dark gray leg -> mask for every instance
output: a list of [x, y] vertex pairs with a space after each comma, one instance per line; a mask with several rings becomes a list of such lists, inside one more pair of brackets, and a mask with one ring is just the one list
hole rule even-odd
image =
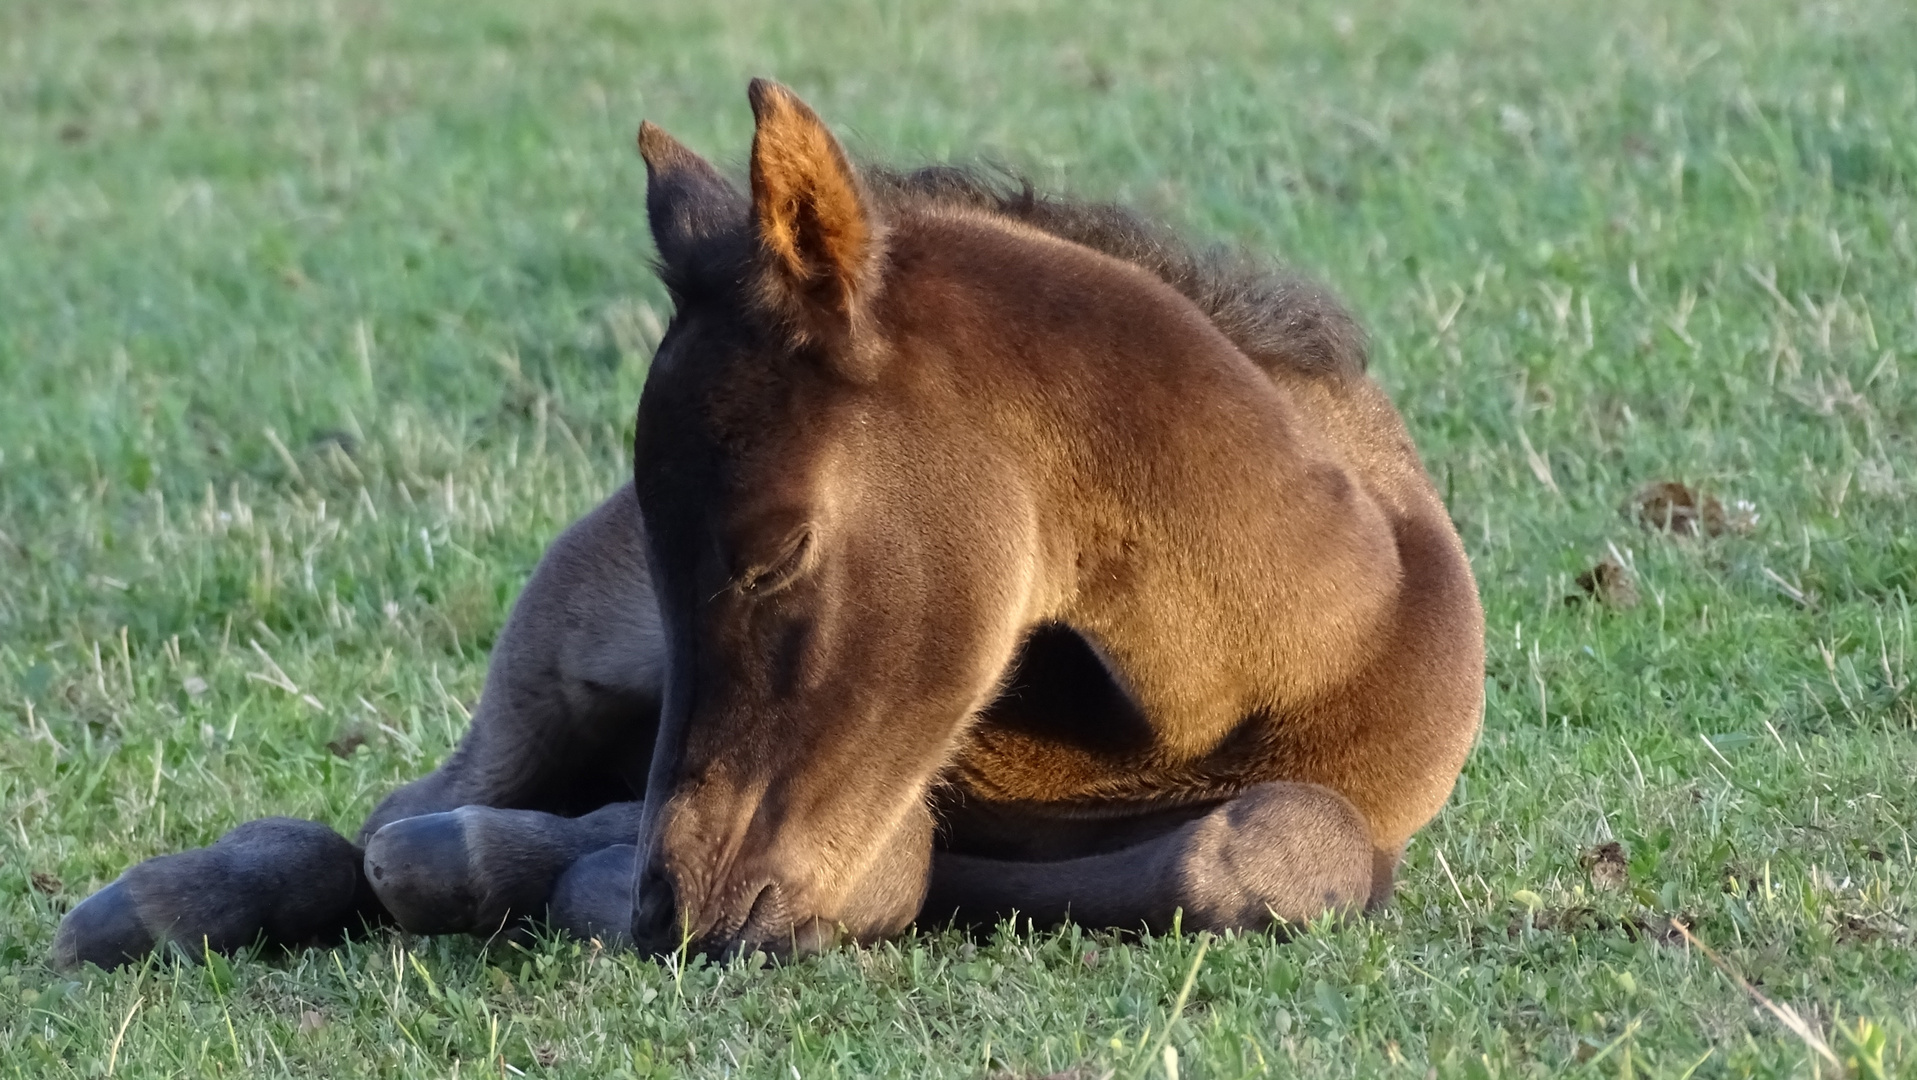
[[657, 727], [664, 644], [644, 551], [644, 529], [630, 483], [566, 531], [551, 545], [514, 607], [494, 647], [479, 705], [462, 743], [434, 773], [396, 789], [371, 813], [358, 838], [363, 845], [384, 825], [401, 818], [475, 806], [540, 810], [572, 817], [608, 804], [642, 798]]
[[1085, 926], [1168, 931], [1180, 911], [1184, 930], [1255, 929], [1280, 921], [1303, 922], [1328, 912], [1355, 912], [1365, 907], [1373, 892], [1374, 855], [1363, 818], [1347, 800], [1326, 788], [1308, 784], [1272, 783], [1259, 785], [1206, 814], [1163, 835], [1114, 852], [1055, 862], [1015, 862], [941, 852], [934, 855], [930, 892], [920, 918], [936, 923], [955, 917], [968, 924], [989, 923], [1015, 914], [1049, 926], [1069, 920]]
[[204, 948], [227, 954], [260, 938], [287, 945], [335, 942], [351, 923], [376, 916], [378, 905], [359, 870], [359, 849], [323, 824], [286, 818], [268, 818], [241, 825], [209, 847], [146, 860], [68, 912], [56, 935], [51, 961], [63, 970], [88, 963], [108, 968], [139, 960], [158, 946], [172, 944], [197, 957]]
[[[561, 875], [586, 855], [618, 845], [629, 845], [637, 837], [641, 802], [613, 804], [578, 818], [567, 818], [539, 812], [476, 806], [400, 819], [380, 828], [366, 844], [365, 873], [382, 906], [401, 927], [416, 933], [495, 933], [522, 918], [542, 917]], [[620, 891], [630, 923], [632, 885], [629, 871]]]
[[547, 917], [550, 927], [583, 940], [596, 939], [609, 948], [624, 949], [632, 947], [631, 929], [634, 909], [634, 888], [638, 848], [631, 844], [622, 844], [594, 851], [575, 862], [560, 877], [549, 899]]

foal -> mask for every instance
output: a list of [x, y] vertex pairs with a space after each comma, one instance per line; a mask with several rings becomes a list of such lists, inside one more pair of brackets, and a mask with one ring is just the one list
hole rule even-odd
[[676, 304], [640, 401], [634, 481], [560, 537], [543, 560], [501, 634], [472, 730], [441, 768], [383, 801], [353, 845], [317, 824], [275, 818], [241, 827], [210, 848], [146, 861], [69, 913], [55, 943], [56, 962], [115, 964], [167, 941], [229, 950], [255, 940], [320, 941], [386, 918], [416, 932], [491, 932], [523, 916], [648, 949], [804, 951], [897, 933], [913, 921], [1023, 917], [1120, 927], [1252, 928], [1384, 902], [1405, 843], [1446, 801], [1482, 715], [1482, 615], [1463, 549], [1392, 406], [1365, 373], [1360, 331], [1331, 298], [1299, 280], [1232, 261], [1202, 259], [1121, 211], [1004, 191], [957, 170], [857, 171], [813, 112], [783, 87], [757, 80], [749, 90], [756, 121], [746, 192], [650, 123], [639, 132], [659, 268]]

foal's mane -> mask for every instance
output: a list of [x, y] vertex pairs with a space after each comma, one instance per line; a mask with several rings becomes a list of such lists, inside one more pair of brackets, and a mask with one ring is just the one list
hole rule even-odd
[[1267, 371], [1283, 370], [1312, 375], [1357, 375], [1367, 368], [1363, 329], [1323, 287], [1281, 268], [1223, 248], [1197, 252], [1171, 232], [1116, 204], [1074, 201], [1041, 194], [1029, 182], [1009, 174], [992, 177], [979, 170], [939, 165], [904, 171], [865, 166], [860, 171], [868, 191], [881, 206], [892, 208], [957, 208], [990, 213], [1142, 267], [1191, 300], [1251, 360]]

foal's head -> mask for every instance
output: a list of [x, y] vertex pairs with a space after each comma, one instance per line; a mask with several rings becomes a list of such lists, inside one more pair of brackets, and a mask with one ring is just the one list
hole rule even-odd
[[635, 936], [652, 947], [815, 949], [845, 934], [864, 939], [898, 931], [917, 913], [932, 842], [925, 790], [949, 754], [962, 719], [982, 704], [1018, 637], [1015, 530], [995, 518], [991, 449], [953, 407], [965, 389], [928, 373], [924, 346], [893, 331], [902, 281], [911, 277], [880, 208], [816, 114], [784, 88], [760, 80], [749, 91], [757, 122], [746, 194], [650, 123], [639, 134], [649, 176], [648, 214], [675, 312], [655, 358], [639, 405], [635, 473], [669, 648], [667, 687], [647, 806]]

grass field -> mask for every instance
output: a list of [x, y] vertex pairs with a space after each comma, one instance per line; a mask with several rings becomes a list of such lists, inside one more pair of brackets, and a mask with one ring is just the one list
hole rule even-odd
[[[1917, 529], [1917, 11], [1902, 1], [1561, 4], [1540, 0], [1267, 4], [707, 0], [671, 5], [427, 0], [11, 0], [0, 15], [0, 1073], [18, 1076], [1473, 1076], [1917, 1076]], [[41, 961], [62, 911], [139, 858], [207, 842], [246, 818], [290, 812], [352, 830], [386, 788], [429, 769], [458, 737], [502, 615], [546, 542], [626, 473], [633, 409], [666, 305], [652, 277], [633, 130], [649, 116], [700, 150], [737, 159], [751, 132], [742, 87], [754, 73], [786, 80], [873, 158], [1000, 160], [1052, 187], [1125, 200], [1199, 235], [1281, 255], [1334, 283], [1374, 331], [1373, 368], [1403, 408], [1474, 558], [1490, 620], [1487, 726], [1447, 812], [1412, 844], [1394, 908], [1361, 925], [1317, 927], [1297, 940], [930, 934], [781, 967], [671, 967], [556, 942], [535, 949], [382, 935], [339, 950], [63, 978]], [[1731, 527], [1691, 538], [1638, 523], [1633, 493], [1667, 479], [1720, 502]], [[1829, 1049], [1829, 1061], [1668, 927], [1673, 916]], [[1595, 599], [1576, 579], [1610, 558]]]

